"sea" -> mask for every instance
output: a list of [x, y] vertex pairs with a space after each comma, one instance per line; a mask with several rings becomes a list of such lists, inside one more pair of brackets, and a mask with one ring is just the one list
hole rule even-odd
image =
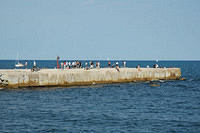
[[[150, 82], [138, 82], [107, 84], [99, 84], [88, 86], [58, 87], [48, 88], [49, 87], [31, 88], [9, 89], [0, 89], [0, 133], [200, 133], [200, 61], [126, 61], [127, 67], [135, 67], [139, 65], [142, 67], [152, 66], [156, 63], [161, 67], [177, 67], [181, 68], [182, 76], [187, 80], [167, 81], [160, 81], [155, 83], [158, 85], [152, 86]], [[36, 60], [37, 66], [41, 68], [56, 68], [56, 60]], [[0, 60], [0, 69], [14, 69], [14, 64], [17, 62], [13, 60]], [[101, 67], [107, 67], [108, 61], [100, 61]], [[33, 60], [28, 60], [28, 68], [33, 67]], [[90, 61], [81, 61], [83, 64]], [[123, 61], [119, 61], [120, 67]], [[113, 61], [111, 61], [112, 64], [118, 61]], [[25, 60], [21, 62], [25, 64]]]

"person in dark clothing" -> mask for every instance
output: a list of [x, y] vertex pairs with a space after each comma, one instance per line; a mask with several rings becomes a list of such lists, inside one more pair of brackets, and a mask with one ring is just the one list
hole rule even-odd
[[109, 69], [111, 66], [111, 62], [109, 60], [108, 65]]

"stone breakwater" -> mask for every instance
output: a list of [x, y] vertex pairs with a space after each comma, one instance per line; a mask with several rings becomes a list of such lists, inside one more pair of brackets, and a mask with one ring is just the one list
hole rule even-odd
[[39, 71], [35, 72], [31, 72], [31, 70], [29, 69], [4, 69], [0, 70], [0, 88], [8, 88], [31, 87], [38, 87], [43, 86], [47, 87], [54, 86], [64, 86], [83, 85], [87, 85], [103, 83], [110, 83], [133, 82], [143, 81], [162, 80], [175, 80], [179, 79], [181, 75], [181, 71], [180, 68], [142, 68], [138, 69], [134, 68], [120, 68], [118, 72], [115, 68], [101, 68], [99, 69], [92, 69], [88, 70], [80, 69], [67, 69], [63, 70], [59, 69], [42, 69]]

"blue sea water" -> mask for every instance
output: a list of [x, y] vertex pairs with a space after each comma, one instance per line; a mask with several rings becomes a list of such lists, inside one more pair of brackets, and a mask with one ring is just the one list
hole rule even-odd
[[[6, 89], [0, 90], [0, 133], [28, 133], [26, 132], [34, 133], [38, 132], [45, 133], [47, 132], [52, 133], [69, 133], [118, 133], [130, 133], [134, 132], [139, 133], [169, 133], [173, 132], [178, 133], [200, 133], [200, 127], [200, 61], [159, 61], [158, 64], [163, 67], [180, 67], [182, 72], [182, 77], [184, 77], [188, 80], [182, 81], [165, 81], [157, 83], [159, 86], [151, 87], [149, 82], [129, 83], [107, 84], [102, 84], [91, 86], [78, 86], [63, 88], [64, 87], [50, 88], [26, 88], [10, 90]], [[143, 67], [152, 66], [156, 61], [127, 61], [127, 67], [135, 67], [139, 64]], [[41, 68], [54, 68], [56, 65], [56, 61], [37, 61], [37, 65]], [[0, 63], [0, 69], [14, 68], [15, 61], [1, 60]], [[101, 61], [101, 66], [106, 66], [107, 62], [105, 61]], [[29, 61], [29, 68], [33, 63], [33, 61]]]

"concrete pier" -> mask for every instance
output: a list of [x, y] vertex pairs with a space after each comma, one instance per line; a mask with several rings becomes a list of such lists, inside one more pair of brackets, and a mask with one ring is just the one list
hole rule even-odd
[[64, 86], [83, 85], [87, 85], [103, 83], [109, 83], [132, 82], [144, 81], [161, 80], [174, 80], [179, 79], [181, 75], [181, 71], [180, 68], [142, 68], [138, 69], [134, 68], [120, 68], [118, 72], [115, 68], [101, 68], [99, 69], [92, 69], [88, 70], [80, 69], [67, 69], [63, 70], [59, 69], [42, 69], [39, 71], [35, 72], [31, 72], [31, 70], [29, 69], [4, 69], [0, 70], [0, 88], [8, 88], [31, 87], [36, 87], [43, 86], [47, 87], [54, 86]]

